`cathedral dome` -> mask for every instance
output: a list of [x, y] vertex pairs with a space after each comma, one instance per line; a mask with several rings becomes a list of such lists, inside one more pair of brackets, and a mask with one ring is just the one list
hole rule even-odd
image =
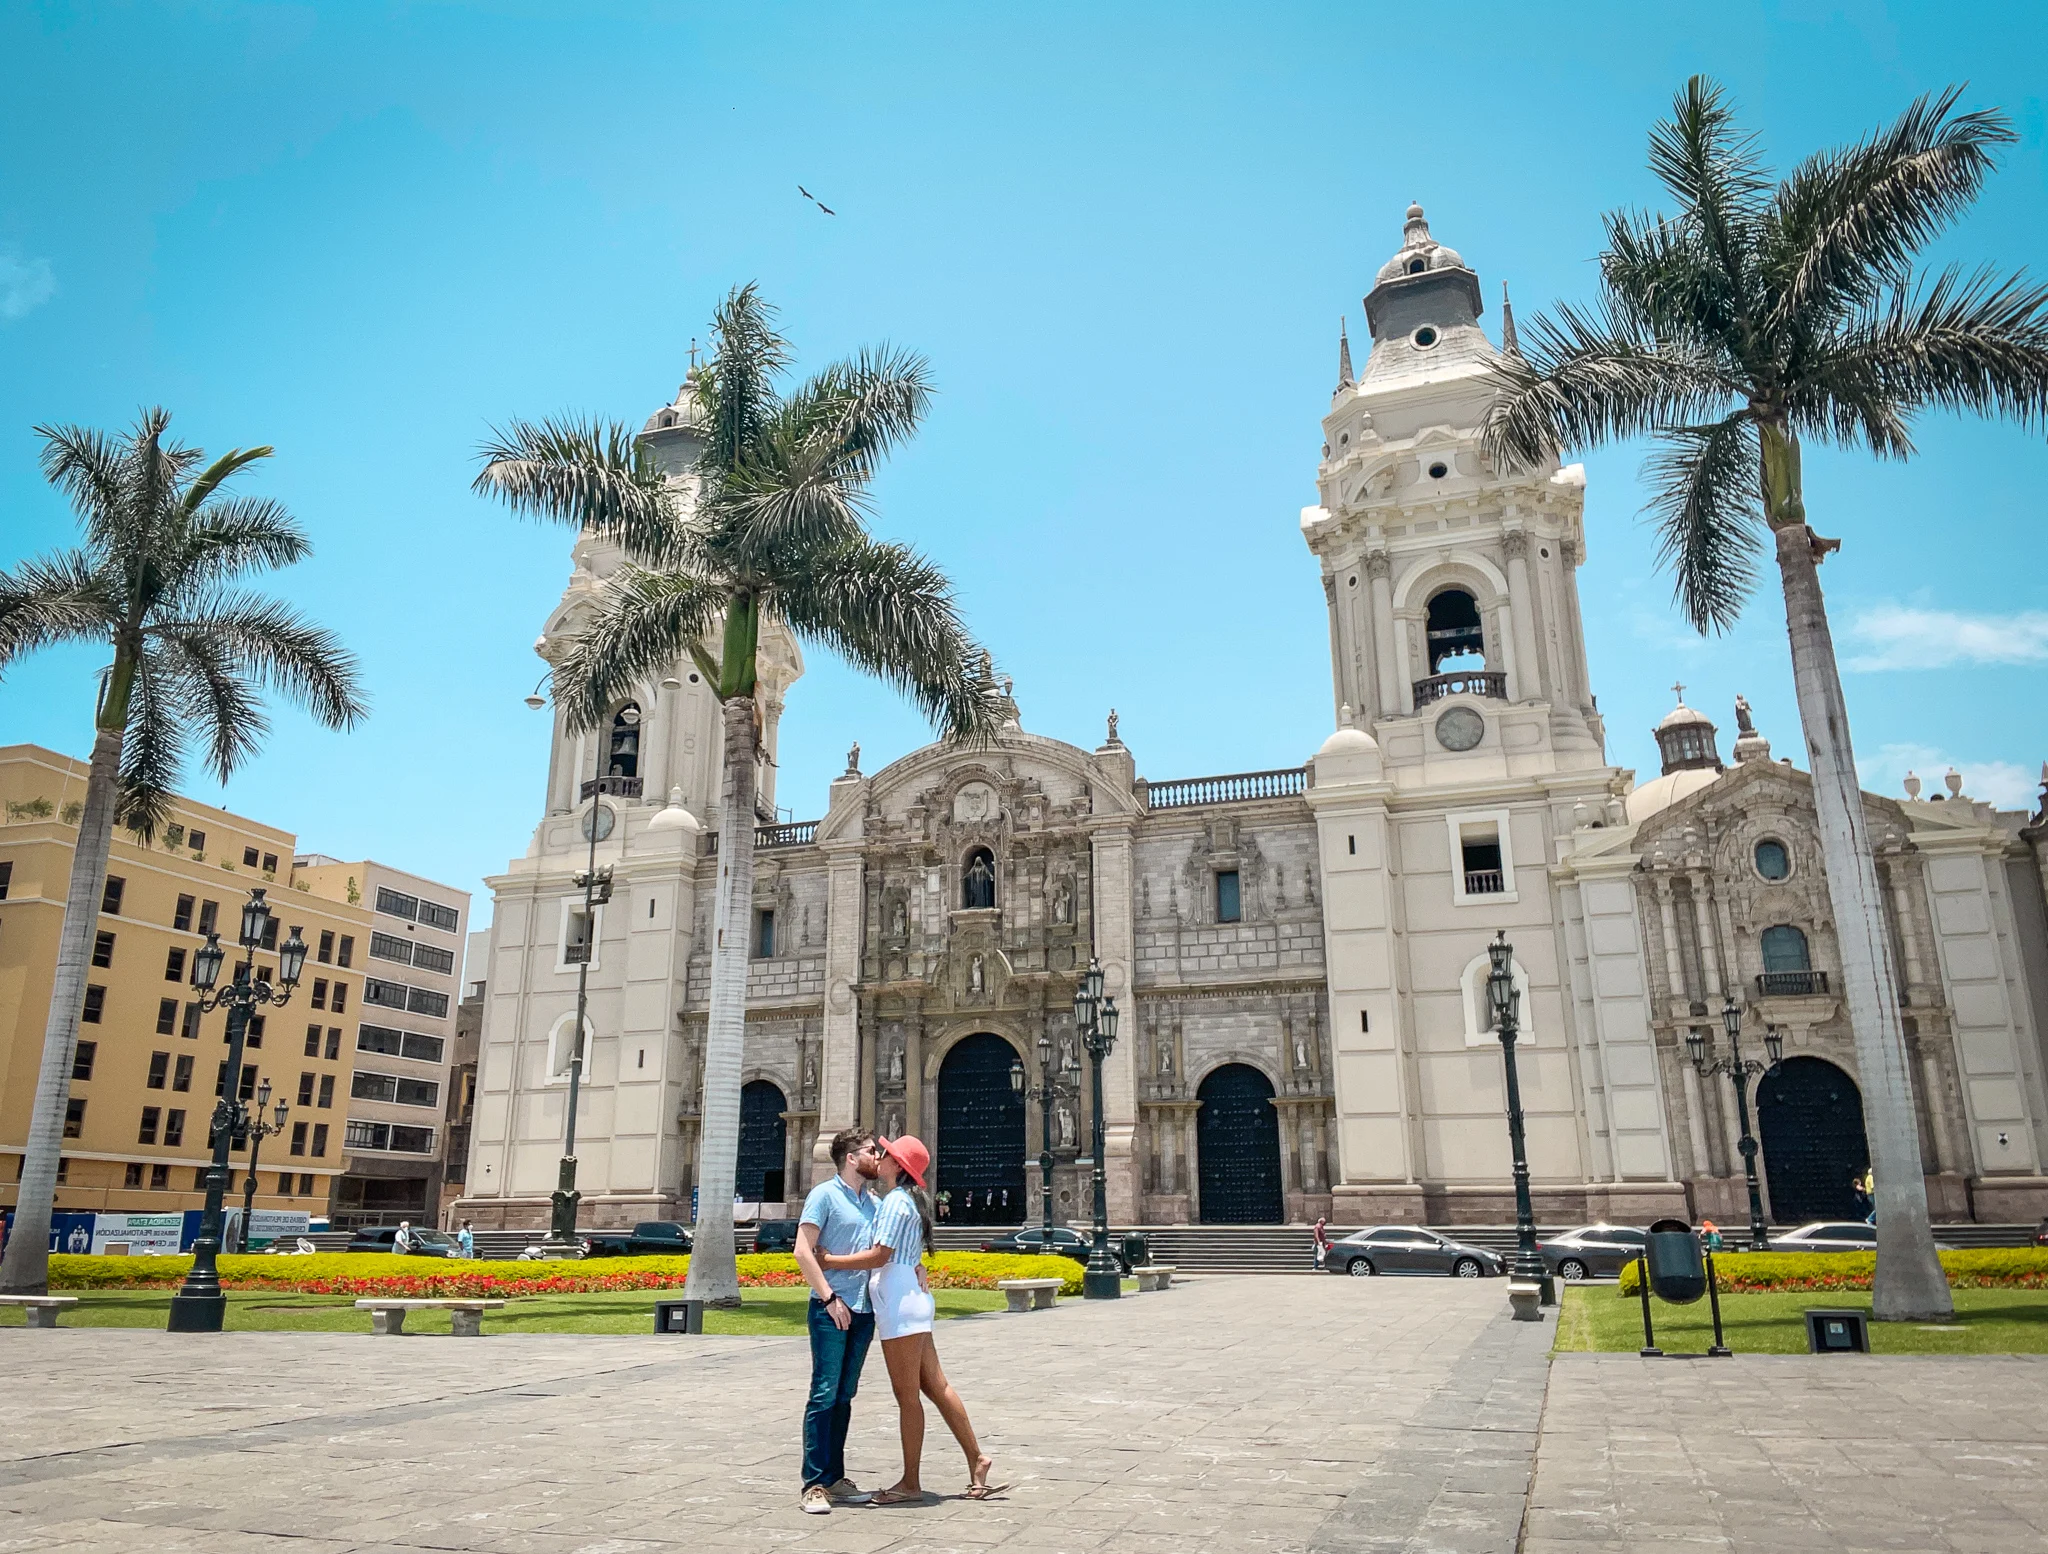
[[682, 805], [682, 789], [678, 786], [671, 789], [667, 806], [650, 819], [647, 828], [649, 832], [678, 831], [688, 834], [702, 833], [703, 827], [696, 817]]
[[1680, 698], [1677, 706], [1660, 721], [1654, 732], [1662, 757], [1662, 773], [1666, 777], [1683, 770], [1701, 768], [1717, 775], [1723, 768], [1718, 753], [1715, 724], [1706, 714], [1685, 704], [1682, 699], [1683, 685], [1674, 687]]
[[1467, 268], [1459, 252], [1433, 241], [1422, 207], [1414, 203], [1407, 209], [1402, 249], [1381, 266], [1376, 276], [1376, 283], [1381, 284], [1435, 271]]
[[1624, 803], [1627, 820], [1632, 824], [1640, 823], [1719, 780], [1720, 770], [1709, 767], [1689, 767], [1669, 772], [1632, 790], [1626, 797]]
[[1317, 752], [1318, 757], [1329, 757], [1353, 755], [1377, 755], [1379, 751], [1377, 743], [1370, 735], [1355, 727], [1345, 726], [1337, 729], [1323, 744]]

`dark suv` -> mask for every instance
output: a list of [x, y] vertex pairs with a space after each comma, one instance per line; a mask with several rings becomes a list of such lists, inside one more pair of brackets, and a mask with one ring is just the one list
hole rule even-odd
[[783, 1252], [793, 1252], [800, 1221], [793, 1219], [761, 1220], [756, 1227], [753, 1245], [753, 1250], [760, 1253]]

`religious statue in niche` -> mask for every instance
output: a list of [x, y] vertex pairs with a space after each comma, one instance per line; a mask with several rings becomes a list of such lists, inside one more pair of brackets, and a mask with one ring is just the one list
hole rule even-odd
[[1311, 1065], [1306, 1036], [1302, 1031], [1296, 1030], [1294, 1037], [1294, 1058], [1297, 1071], [1307, 1072]]
[[892, 1083], [901, 1084], [905, 1076], [904, 1047], [899, 1043], [891, 1046], [889, 1062], [888, 1077]]
[[814, 1093], [817, 1080], [817, 1070], [815, 1056], [806, 1056], [803, 1071], [803, 1088], [806, 1096]]
[[889, 914], [889, 936], [893, 939], [899, 940], [907, 937], [907, 912], [905, 900], [899, 896], [892, 901]]
[[1157, 1072], [1160, 1077], [1171, 1077], [1173, 1070], [1173, 1040], [1170, 1034], [1157, 1038]]
[[1055, 1133], [1057, 1148], [1068, 1149], [1074, 1147], [1076, 1135], [1076, 1123], [1069, 1104], [1063, 1100], [1056, 1106], [1055, 1117]]
[[985, 991], [984, 957], [977, 952], [969, 959], [967, 987], [971, 996], [981, 996]]
[[1073, 915], [1073, 885], [1064, 875], [1054, 880], [1051, 898], [1052, 921], [1059, 926], [1071, 923]]

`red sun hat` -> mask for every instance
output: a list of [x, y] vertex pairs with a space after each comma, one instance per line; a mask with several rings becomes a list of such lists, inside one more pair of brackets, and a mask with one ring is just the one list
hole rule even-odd
[[931, 1155], [925, 1145], [914, 1136], [906, 1135], [893, 1140], [882, 1141], [881, 1147], [911, 1178], [918, 1187], [924, 1188]]

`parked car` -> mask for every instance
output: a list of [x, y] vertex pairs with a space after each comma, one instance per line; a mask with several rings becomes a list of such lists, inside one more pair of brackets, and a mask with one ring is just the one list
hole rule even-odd
[[692, 1240], [689, 1228], [677, 1222], [653, 1221], [637, 1223], [631, 1233], [594, 1233], [582, 1238], [582, 1250], [585, 1257], [620, 1257], [687, 1254], [691, 1250]]
[[2034, 1244], [2038, 1246], [2048, 1246], [2048, 1218], [2043, 1218], [2034, 1235]]
[[[1833, 1252], [1876, 1251], [1876, 1227], [1866, 1222], [1812, 1222], [1783, 1233], [1772, 1233], [1769, 1240], [1770, 1250], [1790, 1252]], [[1955, 1246], [1936, 1240], [1937, 1251], [1956, 1250]]]
[[753, 1246], [754, 1252], [793, 1252], [800, 1221], [795, 1219], [761, 1220], [756, 1227]]
[[1548, 1272], [1570, 1283], [1593, 1278], [1618, 1277], [1622, 1267], [1641, 1255], [1646, 1245], [1646, 1231], [1597, 1223], [1575, 1229], [1538, 1241], [1538, 1251]]
[[[412, 1243], [410, 1255], [430, 1257], [450, 1257], [459, 1255], [459, 1244], [453, 1235], [439, 1230], [415, 1227], [410, 1232]], [[364, 1227], [355, 1232], [345, 1250], [349, 1252], [379, 1253], [394, 1254], [397, 1227]]]
[[[1024, 1227], [981, 1244], [982, 1252], [1018, 1255], [1037, 1255], [1046, 1250], [1043, 1226]], [[1060, 1225], [1052, 1229], [1051, 1253], [1085, 1263], [1092, 1251], [1092, 1238]], [[1121, 1271], [1128, 1274], [1130, 1266], [1117, 1237], [1112, 1237], [1110, 1245]]]
[[1324, 1264], [1327, 1271], [1353, 1277], [1417, 1275], [1438, 1275], [1462, 1278], [1500, 1276], [1506, 1272], [1505, 1260], [1494, 1251], [1458, 1242], [1417, 1226], [1380, 1226], [1362, 1230], [1332, 1243]]

